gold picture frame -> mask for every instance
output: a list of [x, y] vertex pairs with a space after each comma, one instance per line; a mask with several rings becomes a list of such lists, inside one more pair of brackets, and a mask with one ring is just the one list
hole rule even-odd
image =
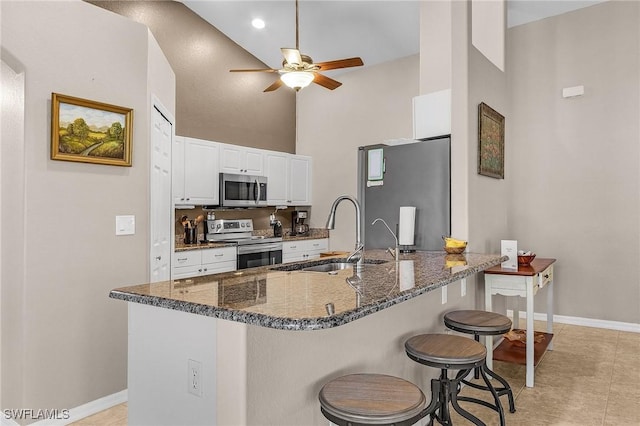
[[480, 103], [478, 107], [478, 174], [500, 179], [504, 179], [504, 139], [505, 117], [500, 114], [484, 103]]
[[130, 167], [132, 163], [132, 143], [133, 109], [108, 104], [64, 95], [52, 92], [51, 160], [57, 160], [99, 164]]

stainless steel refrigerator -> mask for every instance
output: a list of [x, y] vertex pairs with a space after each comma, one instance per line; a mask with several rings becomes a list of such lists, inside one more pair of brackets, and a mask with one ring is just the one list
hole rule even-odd
[[360, 147], [358, 153], [358, 198], [361, 204], [365, 249], [394, 247], [396, 241], [383, 224], [377, 223], [372, 226], [372, 222], [377, 218], [383, 218], [391, 229], [398, 235], [399, 211], [402, 206], [416, 206], [414, 230], [414, 248], [418, 250], [442, 250], [442, 235], [450, 235], [451, 227], [450, 162], [450, 137], [439, 138], [390, 146], [384, 145], [375, 145]]

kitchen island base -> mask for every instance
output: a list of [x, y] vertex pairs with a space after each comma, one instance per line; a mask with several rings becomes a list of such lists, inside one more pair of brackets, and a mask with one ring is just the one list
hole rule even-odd
[[[430, 379], [436, 377], [437, 372], [428, 371], [405, 356], [404, 343], [411, 336], [422, 333], [445, 332], [442, 318], [445, 312], [454, 309], [473, 309], [475, 304], [473, 291], [462, 297], [457, 282], [448, 285], [450, 290], [448, 303], [443, 305], [437, 292], [412, 299], [339, 327], [309, 331], [278, 330], [136, 303], [129, 303], [129, 425], [136, 425], [306, 425], [326, 425], [327, 421], [321, 413], [317, 395], [324, 383], [345, 374], [365, 372], [387, 374], [403, 378], [419, 386], [429, 398]], [[194, 380], [189, 373], [189, 359], [201, 364], [199, 384], [201, 396], [189, 392]]]

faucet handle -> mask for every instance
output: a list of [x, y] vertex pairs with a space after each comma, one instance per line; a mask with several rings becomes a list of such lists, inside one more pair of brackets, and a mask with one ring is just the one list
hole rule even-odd
[[354, 251], [348, 256], [347, 261], [348, 262], [356, 263], [362, 259], [363, 255], [364, 244], [360, 243], [359, 242], [356, 246]]

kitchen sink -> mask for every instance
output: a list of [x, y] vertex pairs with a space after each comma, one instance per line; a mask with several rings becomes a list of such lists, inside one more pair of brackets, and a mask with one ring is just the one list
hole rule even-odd
[[[303, 271], [327, 273], [336, 273], [341, 270], [353, 268], [353, 263], [346, 262], [346, 258], [332, 258], [334, 259], [320, 260], [287, 264], [270, 268], [271, 270], [284, 271]], [[364, 259], [364, 265], [380, 264], [387, 263], [387, 260], [373, 259]]]
[[354, 265], [351, 263], [345, 263], [341, 262], [339, 263], [327, 263], [314, 266], [310, 266], [302, 269], [303, 271], [322, 272], [328, 272], [337, 271], [345, 269], [351, 269]]

